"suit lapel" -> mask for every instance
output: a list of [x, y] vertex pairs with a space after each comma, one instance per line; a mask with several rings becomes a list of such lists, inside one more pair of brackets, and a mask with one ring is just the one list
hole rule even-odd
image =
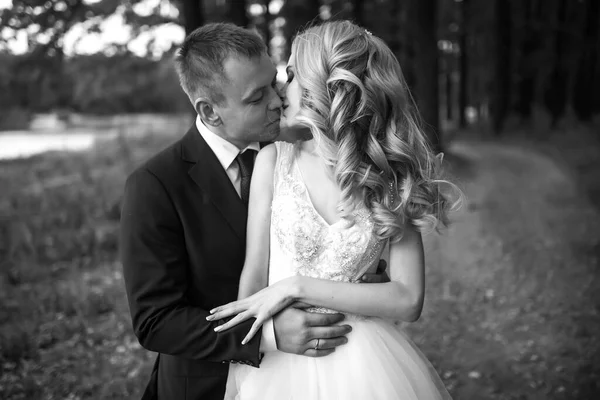
[[247, 209], [237, 193], [225, 171], [215, 155], [199, 133], [194, 124], [182, 140], [182, 158], [186, 161], [194, 164], [189, 170], [189, 174], [192, 179], [203, 191], [210, 199], [212, 203], [219, 211], [238, 237], [245, 243], [246, 231]]

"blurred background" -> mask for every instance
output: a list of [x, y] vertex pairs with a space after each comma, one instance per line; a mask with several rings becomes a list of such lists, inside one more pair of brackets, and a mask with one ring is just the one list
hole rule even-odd
[[184, 134], [193, 119], [193, 111], [179, 85], [172, 64], [173, 53], [188, 32], [209, 21], [229, 21], [257, 30], [264, 37], [280, 70], [285, 66], [294, 32], [308, 24], [331, 19], [352, 19], [386, 41], [395, 52], [424, 119], [426, 132], [436, 150], [444, 152], [447, 174], [466, 193], [467, 201], [443, 235], [427, 235], [427, 298], [422, 318], [406, 328], [439, 372], [455, 399], [600, 399], [600, 289], [599, 285], [600, 219], [600, 2], [596, 0], [203, 0], [0, 0], [0, 399], [136, 399], [147, 381], [155, 355], [141, 348], [132, 332], [117, 252], [120, 201], [126, 176], [140, 163]]

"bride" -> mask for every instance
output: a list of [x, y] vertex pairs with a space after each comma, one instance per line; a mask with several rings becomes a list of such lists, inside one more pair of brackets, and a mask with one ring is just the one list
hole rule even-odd
[[[210, 320], [234, 317], [216, 329], [222, 331], [250, 318], [257, 318], [243, 343], [247, 342], [265, 322], [286, 307], [302, 307], [321, 312], [343, 312], [352, 328], [346, 344], [327, 357], [311, 358], [276, 351], [267, 353], [258, 368], [242, 365], [231, 366], [225, 399], [404, 399], [450, 399], [449, 395], [434, 369], [395, 321], [414, 322], [420, 317], [424, 299], [424, 258], [421, 232], [431, 231], [447, 223], [447, 214], [453, 206], [441, 191], [437, 172], [439, 161], [428, 148], [398, 62], [384, 42], [367, 31], [347, 21], [337, 21], [310, 28], [295, 38], [288, 67], [282, 124], [308, 126], [314, 139], [294, 144], [278, 142], [263, 149], [257, 157], [252, 180], [249, 208], [247, 253], [237, 301], [211, 310]], [[391, 282], [364, 285], [358, 283], [361, 276], [375, 268], [380, 257], [389, 258]]]

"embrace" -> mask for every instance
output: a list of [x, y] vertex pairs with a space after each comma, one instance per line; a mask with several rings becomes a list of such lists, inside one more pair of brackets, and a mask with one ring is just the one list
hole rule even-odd
[[[453, 204], [440, 189], [439, 160], [429, 149], [398, 62], [385, 42], [349, 21], [335, 21], [306, 29], [293, 40], [285, 87], [277, 87], [276, 71], [262, 39], [255, 33], [230, 24], [207, 24], [188, 35], [175, 57], [181, 85], [197, 112], [196, 122], [180, 140], [142, 165], [127, 179], [121, 217], [121, 257], [134, 330], [143, 348], [159, 353], [143, 398], [164, 400], [279, 399], [318, 400], [380, 399], [427, 400], [451, 398], [434, 369], [395, 321], [415, 322], [420, 316], [424, 299], [424, 254], [421, 234], [445, 225]], [[303, 140], [276, 141], [299, 126], [311, 133]]]

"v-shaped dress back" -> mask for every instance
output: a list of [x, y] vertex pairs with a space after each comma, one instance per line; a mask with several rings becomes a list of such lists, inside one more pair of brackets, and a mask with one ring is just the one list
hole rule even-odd
[[[348, 315], [344, 323], [352, 326], [353, 330], [348, 336], [348, 343], [337, 348], [335, 352], [325, 357], [315, 358], [276, 351], [266, 353], [259, 368], [242, 365], [231, 365], [225, 400], [280, 400], [284, 399], [311, 400], [399, 400], [428, 400], [451, 399], [433, 367], [407, 336], [403, 330], [391, 321], [380, 318], [352, 315]], [[275, 169], [270, 238], [269, 285], [294, 275], [360, 284], [358, 279], [379, 261], [385, 242], [374, 235], [371, 214], [365, 206], [357, 206], [353, 212], [353, 222], [342, 219], [332, 224], [328, 223], [314, 207], [296, 161], [294, 144], [276, 142], [278, 156]], [[334, 311], [315, 307], [309, 311], [328, 312]]]

